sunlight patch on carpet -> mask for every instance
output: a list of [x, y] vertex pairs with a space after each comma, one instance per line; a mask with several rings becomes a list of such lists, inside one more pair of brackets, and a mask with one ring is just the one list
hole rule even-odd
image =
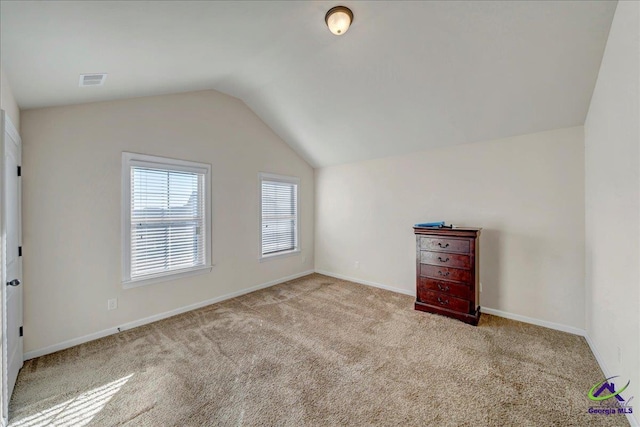
[[83, 426], [88, 424], [92, 420], [95, 415], [99, 413], [110, 400], [134, 374], [132, 374], [114, 381], [81, 394], [75, 398], [59, 404], [30, 416], [10, 422], [9, 427], [33, 427], [51, 425], [62, 426]]

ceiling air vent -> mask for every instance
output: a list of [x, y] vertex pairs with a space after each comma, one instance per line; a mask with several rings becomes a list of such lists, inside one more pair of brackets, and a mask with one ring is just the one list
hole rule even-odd
[[106, 79], [107, 75], [106, 73], [99, 74], [96, 73], [92, 74], [80, 74], [79, 85], [80, 87], [101, 86], [103, 85]]

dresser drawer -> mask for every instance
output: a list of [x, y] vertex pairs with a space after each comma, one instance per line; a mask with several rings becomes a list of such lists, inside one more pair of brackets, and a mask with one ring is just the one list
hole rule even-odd
[[422, 250], [443, 252], [465, 253], [466, 254], [470, 253], [470, 241], [466, 239], [452, 239], [428, 237], [420, 237], [420, 247]]
[[419, 280], [418, 289], [418, 293], [422, 290], [432, 291], [444, 293], [464, 299], [471, 300], [474, 298], [474, 294], [470, 286], [451, 282], [442, 281], [421, 277]]
[[464, 270], [460, 269], [443, 267], [425, 264], [420, 264], [420, 275], [424, 277], [430, 277], [438, 279], [451, 280], [455, 281], [468, 283], [471, 279], [471, 272], [468, 270]]
[[466, 255], [461, 255], [450, 253], [421, 251], [421, 263], [449, 267], [469, 269], [471, 265], [470, 256]]
[[418, 291], [418, 300], [425, 303], [460, 312], [468, 313], [470, 309], [470, 302], [447, 294], [425, 290], [420, 291], [420, 288]]

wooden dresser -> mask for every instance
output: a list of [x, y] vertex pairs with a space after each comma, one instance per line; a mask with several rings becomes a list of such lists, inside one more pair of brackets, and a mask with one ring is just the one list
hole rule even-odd
[[417, 297], [415, 304], [415, 310], [425, 311], [451, 317], [476, 326], [480, 318], [479, 291], [479, 237], [482, 229], [476, 228], [428, 228], [414, 227], [414, 232], [416, 236], [416, 275]]

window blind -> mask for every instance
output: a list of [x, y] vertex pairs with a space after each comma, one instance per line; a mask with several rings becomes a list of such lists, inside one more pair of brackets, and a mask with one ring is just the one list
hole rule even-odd
[[262, 255], [267, 255], [282, 252], [296, 250], [298, 237], [297, 234], [297, 184], [285, 182], [262, 180], [261, 196], [262, 214]]
[[204, 174], [189, 172], [131, 166], [131, 279], [137, 278], [205, 265], [205, 238], [207, 234], [205, 217]]

